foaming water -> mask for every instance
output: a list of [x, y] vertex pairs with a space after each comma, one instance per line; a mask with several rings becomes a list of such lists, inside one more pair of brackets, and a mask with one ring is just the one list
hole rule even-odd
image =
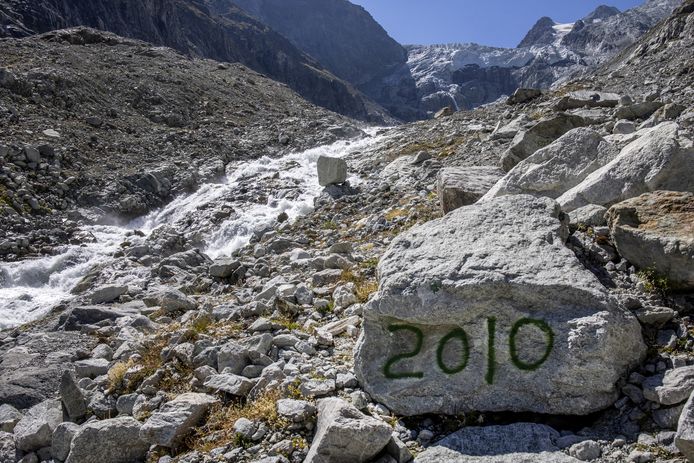
[[[380, 137], [367, 137], [357, 141], [342, 141], [273, 159], [266, 157], [236, 165], [222, 182], [203, 185], [194, 193], [180, 196], [164, 207], [121, 227], [109, 226], [92, 226], [83, 228], [94, 236], [94, 242], [78, 246], [65, 246], [58, 255], [0, 264], [0, 329], [19, 325], [41, 317], [57, 304], [72, 297], [70, 291], [92, 268], [108, 262], [129, 231], [138, 229], [148, 234], [162, 225], [169, 225], [200, 242], [202, 250], [212, 258], [230, 254], [248, 243], [254, 230], [274, 223], [280, 213], [285, 212], [291, 221], [313, 210], [313, 200], [322, 190], [318, 183], [316, 164], [319, 155], [342, 157], [376, 143]], [[270, 190], [263, 197], [264, 201], [251, 201], [245, 193], [249, 184], [257, 183], [258, 178], [279, 180], [284, 187], [276, 191]], [[232, 210], [224, 220], [212, 220], [211, 216], [225, 208]], [[358, 178], [349, 178], [352, 184], [358, 183]]]

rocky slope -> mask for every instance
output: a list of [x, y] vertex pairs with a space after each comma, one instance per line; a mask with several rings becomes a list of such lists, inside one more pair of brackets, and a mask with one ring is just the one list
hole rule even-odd
[[[513, 100], [389, 129], [373, 130], [358, 140], [336, 144], [259, 160], [233, 160], [226, 167], [227, 181], [181, 196], [143, 222], [124, 228], [116, 245], [45, 317], [0, 333], [0, 461], [57, 461], [258, 462], [268, 463], [340, 461], [384, 462], [677, 462], [694, 461], [694, 358], [693, 291], [694, 233], [689, 225], [694, 208], [694, 104], [690, 66], [694, 3], [689, 0], [674, 15], [595, 74], [543, 93], [519, 92]], [[263, 224], [247, 232], [234, 228], [238, 221]], [[26, 48], [51, 55], [55, 42]], [[220, 72], [211, 61], [205, 66], [199, 72]], [[225, 246], [215, 246], [213, 238], [221, 232]], [[16, 97], [3, 92], [3, 106]], [[133, 150], [140, 140], [126, 140]]]
[[170, 47], [188, 55], [230, 62], [239, 62], [276, 80], [283, 82], [314, 103], [354, 118], [384, 122], [385, 112], [344, 81], [332, 75], [317, 62], [300, 51], [282, 36], [231, 5], [222, 16], [212, 14], [204, 0], [176, 0], [114, 3], [107, 1], [88, 1], [66, 2], [55, 0], [39, 2], [20, 0], [6, 0], [0, 3], [0, 37], [20, 37], [73, 26], [87, 26], [112, 32], [116, 34]]
[[570, 77], [587, 72], [634, 42], [682, 2], [678, 0], [648, 0], [643, 5], [620, 13], [616, 9], [602, 6], [580, 20], [569, 24], [558, 24], [548, 17], [544, 17], [539, 20], [515, 49], [504, 49], [475, 44], [457, 44], [408, 47], [409, 55], [408, 65], [416, 82], [423, 109], [432, 113], [445, 106], [460, 109], [468, 109], [491, 102], [504, 95], [510, 95], [517, 87], [547, 88]]
[[[8, 257], [52, 252], [52, 247], [73, 239], [74, 221], [78, 218], [99, 223], [137, 216], [165, 203], [177, 195], [223, 174], [225, 165], [235, 159], [273, 155], [330, 141], [356, 130], [351, 122], [329, 111], [315, 108], [286, 87], [240, 65], [186, 58], [172, 50], [88, 29], [73, 29], [20, 40], [2, 39], [3, 67], [0, 71], [0, 125], [2, 129], [0, 187], [2, 206], [2, 256]], [[54, 228], [71, 212], [67, 227]]]
[[[352, 84], [391, 112], [396, 117], [407, 120], [412, 120], [423, 116], [417, 112], [418, 104], [414, 82], [411, 78], [393, 82], [394, 71], [406, 70], [407, 51], [388, 35], [384, 29], [361, 7], [344, 0], [235, 0], [234, 3], [262, 22], [289, 39], [297, 47], [314, 58], [334, 74]], [[214, 12], [223, 13], [232, 0], [218, 0], [212, 3]]]

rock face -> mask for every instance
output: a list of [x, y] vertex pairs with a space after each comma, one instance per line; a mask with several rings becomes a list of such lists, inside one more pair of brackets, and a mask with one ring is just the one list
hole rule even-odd
[[167, 403], [159, 410], [152, 415], [142, 427], [139, 432], [140, 439], [149, 443], [166, 447], [172, 447], [180, 442], [202, 418], [212, 404], [217, 402], [216, 398], [207, 394], [195, 393], [184, 393]]
[[[290, 40], [292, 44], [318, 61], [336, 76], [349, 82], [389, 110], [397, 117], [407, 120], [417, 116], [416, 108], [417, 104], [415, 83], [407, 71], [401, 77], [402, 69], [406, 71], [407, 51], [387, 34], [365, 9], [345, 0], [233, 0], [237, 5]], [[223, 13], [232, 2], [228, 0], [210, 0], [211, 7], [216, 12]], [[392, 75], [400, 79], [385, 79]]]
[[310, 449], [304, 463], [363, 463], [369, 461], [383, 449], [391, 438], [392, 428], [385, 422], [365, 415], [347, 402], [337, 398], [331, 398], [318, 401], [318, 418], [316, 432]]
[[610, 208], [607, 215], [612, 240], [621, 256], [640, 268], [651, 268], [661, 275], [666, 277], [674, 288], [694, 288], [694, 194], [686, 192], [655, 191], [618, 203]]
[[347, 178], [347, 165], [344, 159], [326, 156], [320, 156], [317, 161], [317, 166], [319, 182], [320, 186], [328, 186], [328, 185], [344, 183]]
[[444, 213], [446, 213], [463, 206], [475, 203], [481, 197], [503, 176], [503, 171], [495, 167], [475, 167], [461, 168], [449, 167], [441, 170], [438, 175], [437, 182], [437, 190], [441, 207]]
[[144, 461], [149, 445], [139, 438], [140, 423], [132, 417], [118, 417], [120, 418], [109, 419], [87, 423], [82, 428], [74, 437], [70, 446], [70, 452], [65, 463], [83, 463], [87, 462], [110, 463], [135, 463]]
[[481, 463], [536, 463], [540, 462], [575, 463], [580, 461], [561, 452], [555, 442], [561, 435], [555, 430], [546, 425], [527, 423], [516, 423], [506, 426], [468, 427], [464, 428], [444, 438], [417, 456], [414, 463], [435, 463], [439, 462], [458, 463], [476, 462]]
[[405, 415], [429, 413], [455, 414], [465, 410], [494, 411], [527, 411], [558, 414], [585, 414], [610, 406], [617, 395], [615, 384], [630, 366], [638, 362], [645, 350], [637, 319], [618, 308], [594, 275], [584, 268], [564, 243], [568, 233], [566, 219], [552, 199], [514, 194], [463, 208], [397, 236], [382, 258], [378, 268], [380, 284], [378, 294], [365, 306], [363, 331], [355, 351], [355, 373], [366, 391], [394, 412]]
[[617, 150], [592, 129], [586, 128], [578, 128], [568, 132], [549, 145], [537, 151], [514, 167], [485, 195], [483, 199], [509, 194], [528, 194], [556, 198], [585, 179], [586, 176], [611, 160], [617, 155]]
[[584, 181], [567, 191], [557, 199], [563, 210], [569, 212], [577, 208], [590, 204], [608, 205], [651, 191], [659, 190], [694, 191], [694, 182], [691, 175], [694, 170], [694, 152], [691, 141], [679, 137], [679, 126], [673, 122], [666, 122], [646, 131], [642, 136], [625, 147], [615, 159], [590, 174]]
[[519, 132], [514, 138], [508, 150], [502, 156], [501, 163], [504, 170], [508, 171], [521, 161], [552, 142], [570, 130], [585, 125], [585, 121], [581, 117], [573, 115], [561, 113], [551, 118], [539, 122], [528, 130], [523, 132]]

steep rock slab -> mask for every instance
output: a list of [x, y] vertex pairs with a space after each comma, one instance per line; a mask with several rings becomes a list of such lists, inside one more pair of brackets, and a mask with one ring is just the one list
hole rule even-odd
[[621, 256], [640, 268], [651, 268], [668, 279], [675, 288], [694, 288], [694, 194], [686, 192], [657, 191], [624, 201], [611, 207], [607, 214], [612, 240]]
[[526, 411], [557, 414], [586, 414], [611, 405], [618, 394], [614, 383], [641, 357], [645, 349], [637, 319], [618, 308], [594, 275], [585, 269], [564, 243], [567, 236], [567, 223], [557, 204], [549, 198], [537, 198], [527, 195], [511, 195], [466, 207], [400, 235], [385, 253], [379, 265], [380, 290], [364, 310], [364, 329], [355, 351], [356, 374], [370, 396], [400, 415], [439, 413], [455, 414], [467, 410], [492, 411]]
[[537, 150], [546, 146], [570, 130], [579, 127], [586, 126], [585, 120], [579, 116], [561, 113], [553, 117], [539, 122], [526, 131], [520, 132], [513, 139], [510, 147], [503, 155], [501, 160], [502, 168], [506, 171], [510, 170], [521, 161], [533, 154]]
[[138, 421], [131, 417], [118, 417], [118, 418], [96, 421], [85, 424], [82, 428], [74, 437], [70, 445], [70, 452], [65, 463], [82, 463], [87, 462], [110, 463], [135, 463], [144, 461], [148, 450], [149, 445], [138, 437], [141, 425]]
[[304, 463], [361, 463], [369, 461], [383, 449], [391, 438], [392, 428], [385, 422], [365, 415], [350, 404], [339, 398], [329, 398], [318, 401], [318, 418], [316, 432], [310, 449]]
[[555, 441], [561, 436], [556, 430], [545, 425], [529, 423], [516, 423], [506, 426], [470, 427], [464, 428], [444, 438], [417, 456], [414, 463], [433, 463], [437, 462], [458, 463], [532, 463], [546, 462], [559, 463], [578, 463], [577, 459], [570, 457], [559, 451]]
[[437, 190], [441, 207], [443, 212], [447, 213], [457, 208], [475, 203], [481, 197], [503, 176], [503, 171], [496, 167], [469, 167], [465, 168], [453, 167], [447, 167], [440, 171], [437, 178]]
[[569, 190], [557, 199], [563, 210], [567, 212], [589, 204], [610, 205], [654, 190], [694, 191], [694, 150], [690, 141], [679, 136], [679, 126], [672, 122], [666, 122], [646, 131], [642, 136], [625, 147], [616, 158], [592, 173], [582, 182]]
[[498, 196], [510, 194], [531, 194], [537, 196], [545, 196], [556, 198], [585, 179], [591, 173], [613, 159], [618, 154], [616, 149], [593, 130], [588, 128], [578, 128], [568, 132], [549, 145], [537, 151], [514, 167], [485, 194], [483, 200]]

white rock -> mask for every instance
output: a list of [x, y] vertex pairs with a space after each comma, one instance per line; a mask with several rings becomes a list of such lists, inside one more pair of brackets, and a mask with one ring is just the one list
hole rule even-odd
[[574, 253], [563, 244], [569, 231], [557, 204], [550, 199], [521, 195], [510, 195], [458, 209], [439, 219], [411, 229], [395, 238], [379, 262], [379, 292], [365, 307], [363, 331], [355, 350], [355, 372], [366, 393], [399, 415], [414, 415], [428, 413], [456, 414], [466, 410], [487, 411], [527, 411], [556, 414], [587, 414], [612, 405], [618, 394], [616, 383], [645, 354], [640, 325], [634, 316], [619, 307], [596, 277], [579, 262]]
[[318, 401], [318, 418], [315, 436], [304, 463], [364, 463], [370, 460], [382, 450], [390, 440], [392, 429], [389, 425], [382, 421], [365, 415], [345, 401], [337, 398], [331, 398]]
[[641, 137], [625, 147], [615, 159], [593, 172], [583, 181], [560, 196], [557, 200], [565, 212], [590, 204], [611, 205], [647, 192], [657, 190], [694, 191], [694, 150], [690, 141], [680, 137], [678, 124], [671, 122], [666, 122], [646, 131]]

